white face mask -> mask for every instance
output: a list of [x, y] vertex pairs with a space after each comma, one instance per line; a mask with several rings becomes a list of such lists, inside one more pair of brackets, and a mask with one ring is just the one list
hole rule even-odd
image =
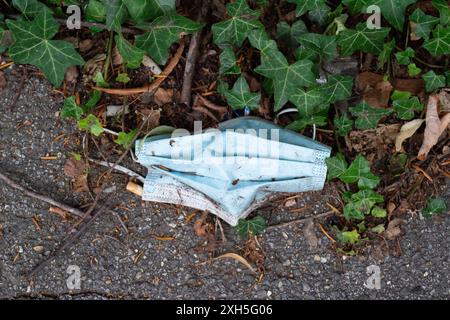
[[148, 168], [149, 172], [145, 180], [142, 196], [143, 200], [183, 205], [201, 210], [206, 210], [218, 216], [233, 226], [241, 219], [245, 218], [248, 214], [279, 193], [295, 193], [322, 189], [326, 178], [326, 165], [324, 161], [330, 154], [331, 149], [322, 144], [289, 130], [284, 129], [270, 122], [253, 117], [242, 117], [221, 123], [218, 129], [210, 129], [189, 134], [186, 130], [175, 132], [170, 135], [153, 136], [136, 142], [136, 154], [140, 163]]

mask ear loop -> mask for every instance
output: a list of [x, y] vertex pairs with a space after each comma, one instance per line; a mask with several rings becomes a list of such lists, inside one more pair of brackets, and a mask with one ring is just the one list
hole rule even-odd
[[[279, 116], [283, 115], [281, 114], [292, 113], [294, 112], [298, 113], [298, 109], [296, 108], [286, 108], [288, 109], [281, 110], [276, 116], [276, 120], [278, 120]], [[312, 139], [315, 140], [316, 140], [316, 124], [313, 124], [313, 132]]]

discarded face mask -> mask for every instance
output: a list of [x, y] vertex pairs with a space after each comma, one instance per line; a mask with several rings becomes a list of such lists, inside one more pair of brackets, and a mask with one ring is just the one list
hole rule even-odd
[[331, 148], [290, 130], [284, 129], [270, 122], [253, 117], [242, 117], [221, 123], [217, 129], [195, 130], [193, 135], [186, 130], [177, 130], [170, 134], [147, 137], [136, 142], [136, 154], [140, 163], [148, 168], [149, 172], [144, 183], [142, 195], [143, 200], [181, 205], [208, 211], [218, 216], [233, 226], [237, 224], [239, 219], [245, 218], [248, 214], [279, 193], [292, 193], [319, 190], [323, 188], [327, 171], [325, 159], [330, 156]]

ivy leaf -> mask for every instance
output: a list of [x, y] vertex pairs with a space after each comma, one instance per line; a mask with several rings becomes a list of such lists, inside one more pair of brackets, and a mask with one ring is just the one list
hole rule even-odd
[[429, 51], [433, 55], [443, 55], [450, 54], [450, 26], [445, 28], [439, 24], [433, 31], [433, 38], [425, 41], [423, 47]]
[[326, 103], [334, 103], [338, 101], [342, 101], [351, 96], [352, 89], [353, 85], [353, 78], [350, 76], [332, 75], [328, 77], [327, 83], [323, 84], [321, 87], [324, 96], [329, 98], [327, 98]]
[[305, 33], [297, 37], [297, 39], [305, 48], [310, 50], [314, 52], [320, 56], [324, 60], [330, 60], [334, 59], [337, 55], [336, 42], [336, 37], [332, 36], [324, 35], [316, 33]]
[[102, 0], [105, 4], [106, 8], [106, 23], [107, 29], [111, 31], [111, 30], [115, 31], [120, 32], [121, 26], [128, 18], [128, 13], [125, 4], [122, 0]]
[[435, 90], [446, 86], [446, 80], [444, 75], [438, 75], [432, 70], [428, 71], [430, 72], [425, 73], [422, 77], [425, 82], [425, 86], [426, 92], [431, 92]]
[[378, 218], [385, 218], [387, 215], [386, 209], [380, 208], [382, 207], [375, 206], [371, 211], [371, 215]]
[[243, 109], [246, 107], [250, 108], [251, 110], [256, 109], [259, 107], [261, 96], [259, 93], [254, 93], [250, 92], [249, 86], [244, 76], [241, 75], [237, 80], [234, 85], [232, 89], [224, 92], [226, 98], [229, 105], [235, 110], [239, 109]]
[[384, 44], [383, 45], [383, 49], [378, 56], [378, 68], [384, 68], [385, 64], [389, 61], [393, 48], [394, 50], [395, 44], [395, 39], [394, 39], [389, 42]]
[[337, 237], [340, 242], [345, 243], [355, 244], [359, 242], [360, 240], [360, 235], [356, 229], [355, 229], [351, 231], [343, 231], [337, 232]]
[[370, 2], [374, 2], [371, 0], [342, 0], [342, 3], [347, 6], [347, 7], [352, 15], [356, 15], [363, 12]]
[[31, 18], [35, 17], [40, 13], [45, 12], [49, 15], [51, 15], [52, 11], [44, 4], [36, 0], [13, 0], [12, 2], [13, 6], [21, 12], [26, 18], [30, 20]]
[[308, 31], [305, 24], [301, 19], [290, 25], [286, 21], [282, 21], [277, 24], [277, 28], [276, 32], [277, 38], [286, 43], [288, 47], [296, 47], [298, 44], [298, 38], [303, 34]]
[[136, 47], [126, 40], [120, 33], [115, 36], [115, 42], [118, 50], [123, 59], [124, 62], [126, 62], [126, 66], [131, 69], [135, 69], [139, 67], [142, 61], [143, 57], [145, 53], [144, 51]]
[[114, 142], [117, 144], [121, 145], [124, 149], [128, 149], [136, 136], [137, 132], [137, 129], [134, 129], [127, 133], [122, 131], [123, 132], [119, 132], [118, 137]]
[[371, 188], [375, 188], [379, 182], [379, 178], [374, 175], [370, 170], [370, 164], [362, 155], [358, 154], [354, 161], [351, 164], [346, 171], [339, 176], [340, 180], [346, 183], [353, 183], [358, 182], [358, 187], [361, 189]]
[[153, 59], [156, 63], [163, 65], [167, 62], [170, 46], [181, 37], [181, 35], [188, 33], [189, 34], [196, 32], [203, 26], [203, 24], [195, 22], [185, 17], [179, 15], [175, 13], [171, 13], [157, 18], [148, 26], [149, 31], [142, 35], [136, 36], [135, 46], [147, 52]]
[[126, 84], [127, 83], [131, 80], [128, 75], [127, 73], [119, 73], [116, 78], [116, 81]]
[[328, 7], [325, 0], [287, 0], [288, 2], [296, 4], [296, 16], [298, 17], [304, 14], [309, 11], [322, 10], [323, 10]]
[[399, 118], [403, 120], [410, 120], [414, 118], [414, 111], [419, 111], [423, 110], [423, 105], [422, 105], [417, 97], [411, 97], [413, 98], [394, 100], [393, 103], [393, 108]]
[[254, 48], [258, 49], [263, 57], [268, 57], [268, 54], [273, 51], [277, 51], [278, 49], [276, 42], [268, 36], [265, 30], [261, 29], [255, 29], [249, 33], [248, 38], [250, 42], [250, 43]]
[[387, 109], [377, 108], [370, 106], [366, 101], [362, 101], [362, 102], [355, 106], [349, 109], [352, 115], [356, 117], [355, 124], [356, 128], [362, 130], [375, 128], [382, 117], [389, 115], [392, 111], [391, 109]]
[[412, 64], [409, 64], [407, 69], [408, 73], [409, 76], [412, 77], [416, 76], [422, 72], [422, 69], [418, 67], [417, 67], [415, 63], [410, 63]]
[[89, 99], [88, 100], [82, 107], [85, 113], [89, 113], [97, 104], [100, 101], [101, 97], [101, 92], [97, 90], [94, 90], [90, 95]]
[[441, 198], [428, 198], [425, 207], [422, 211], [422, 215], [427, 218], [431, 217], [431, 216], [439, 214], [444, 212], [448, 209], [447, 208], [445, 201]]
[[9, 55], [16, 63], [31, 64], [36, 66], [41, 69], [52, 84], [56, 86], [60, 85], [64, 77], [66, 69], [70, 66], [84, 64], [84, 60], [75, 50], [72, 44], [68, 42], [60, 40], [51, 40], [58, 31], [59, 26], [52, 16], [45, 10], [40, 12], [32, 22], [28, 21], [6, 20], [7, 25], [14, 35], [15, 43], [9, 49]]
[[290, 66], [284, 55], [279, 50], [269, 50], [266, 54], [262, 56], [262, 64], [255, 69], [256, 72], [270, 79], [274, 80], [274, 93], [275, 103], [274, 110], [279, 111], [295, 92], [296, 94], [296, 88], [303, 86], [309, 86], [315, 82], [315, 74], [311, 71], [313, 64], [310, 60], [300, 60], [291, 65]]
[[90, 113], [87, 117], [78, 121], [78, 126], [80, 130], [82, 130], [90, 132], [95, 136], [99, 136], [104, 130], [99, 120], [95, 115], [91, 114]]
[[220, 61], [220, 65], [219, 72], [221, 75], [238, 74], [241, 72], [240, 67], [237, 65], [236, 58], [235, 54], [231, 46], [227, 46], [225, 47], [224, 47], [219, 57]]
[[64, 104], [60, 114], [62, 118], [75, 118], [73, 119], [79, 120], [83, 114], [84, 113], [83, 109], [76, 104], [75, 100], [75, 96], [70, 96], [64, 100]]
[[308, 12], [308, 17], [312, 22], [316, 23], [321, 26], [323, 26], [327, 24], [329, 17], [330, 9], [326, 4], [325, 6], [312, 10]]
[[257, 235], [263, 233], [267, 227], [266, 222], [264, 218], [260, 216], [257, 216], [249, 220], [239, 219], [238, 223], [235, 229], [237, 233], [240, 237], [245, 238], [249, 236], [250, 235]]
[[384, 18], [394, 27], [398, 30], [402, 32], [403, 28], [405, 17], [405, 11], [408, 6], [416, 2], [416, 0], [378, 0], [373, 3], [374, 5], [378, 5]]
[[234, 3], [231, 3], [226, 6], [228, 14], [231, 17], [228, 20], [214, 24], [212, 27], [214, 42], [218, 45], [226, 45], [241, 46], [244, 41], [253, 29], [263, 28], [262, 24], [258, 20], [259, 12], [250, 9], [246, 1], [247, 0], [238, 0]]
[[417, 37], [422, 38], [428, 40], [431, 31], [436, 24], [439, 23], [439, 18], [430, 15], [426, 15], [421, 9], [417, 8], [410, 16], [410, 20], [415, 23], [415, 30], [414, 32]]
[[380, 234], [384, 232], [385, 230], [384, 224], [380, 224], [376, 226], [371, 228], [370, 231], [376, 233]]
[[409, 47], [402, 51], [395, 54], [397, 61], [400, 65], [406, 65], [410, 63], [410, 58], [414, 57], [415, 53], [413, 49]]
[[101, 22], [105, 20], [106, 16], [106, 9], [105, 4], [98, 0], [90, 0], [88, 4], [84, 10], [84, 13], [86, 20], [90, 21], [94, 21]]
[[337, 156], [327, 158], [325, 160], [327, 167], [327, 180], [331, 180], [335, 178], [339, 178], [347, 169], [348, 165], [343, 155], [344, 154], [339, 153], [335, 155]]
[[335, 117], [333, 122], [336, 129], [336, 132], [341, 136], [345, 136], [351, 131], [353, 126], [353, 122], [348, 116], [345, 112], [344, 114], [343, 114], [339, 117]]
[[126, 6], [130, 15], [133, 20], [137, 22], [141, 22], [145, 20], [151, 20], [175, 10], [175, 0], [122, 0]]
[[351, 202], [349, 202], [354, 204], [354, 208], [360, 212], [364, 215], [366, 215], [370, 213], [372, 209], [375, 204], [380, 203], [384, 201], [384, 197], [372, 190], [366, 189], [365, 190], [361, 190], [351, 196]]
[[287, 126], [285, 127], [287, 128], [294, 131], [298, 131], [302, 130], [308, 126], [309, 125], [323, 126], [327, 124], [327, 116], [326, 116], [319, 114], [311, 114], [313, 115], [300, 116], [294, 121]]
[[379, 54], [383, 49], [384, 40], [388, 34], [391, 28], [385, 28], [383, 27], [379, 29], [368, 29], [365, 23], [359, 23], [356, 27], [356, 29], [347, 29], [338, 34], [338, 43], [341, 49], [341, 53], [344, 55], [350, 55], [359, 50], [369, 53]]
[[325, 103], [325, 98], [320, 88], [318, 86], [307, 91], [300, 88], [296, 89], [294, 94], [292, 94], [289, 100], [296, 105], [300, 116], [304, 116], [314, 114], [318, 110], [314, 109], [320, 104]]
[[440, 17], [440, 23], [441, 25], [445, 25], [450, 24], [450, 8], [449, 4], [447, 0], [433, 0], [432, 3], [435, 8], [439, 11]]

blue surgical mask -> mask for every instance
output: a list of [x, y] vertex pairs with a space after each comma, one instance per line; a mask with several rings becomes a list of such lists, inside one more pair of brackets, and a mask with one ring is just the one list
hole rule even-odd
[[186, 131], [180, 131], [167, 135], [152, 136], [136, 142], [136, 154], [140, 163], [149, 169], [143, 188], [143, 200], [183, 205], [201, 210], [206, 210], [218, 216], [233, 226], [255, 209], [281, 193], [295, 193], [323, 189], [327, 169], [324, 161], [330, 154], [330, 148], [309, 138], [256, 117], [241, 117], [221, 123], [217, 129], [211, 129], [190, 133]]

